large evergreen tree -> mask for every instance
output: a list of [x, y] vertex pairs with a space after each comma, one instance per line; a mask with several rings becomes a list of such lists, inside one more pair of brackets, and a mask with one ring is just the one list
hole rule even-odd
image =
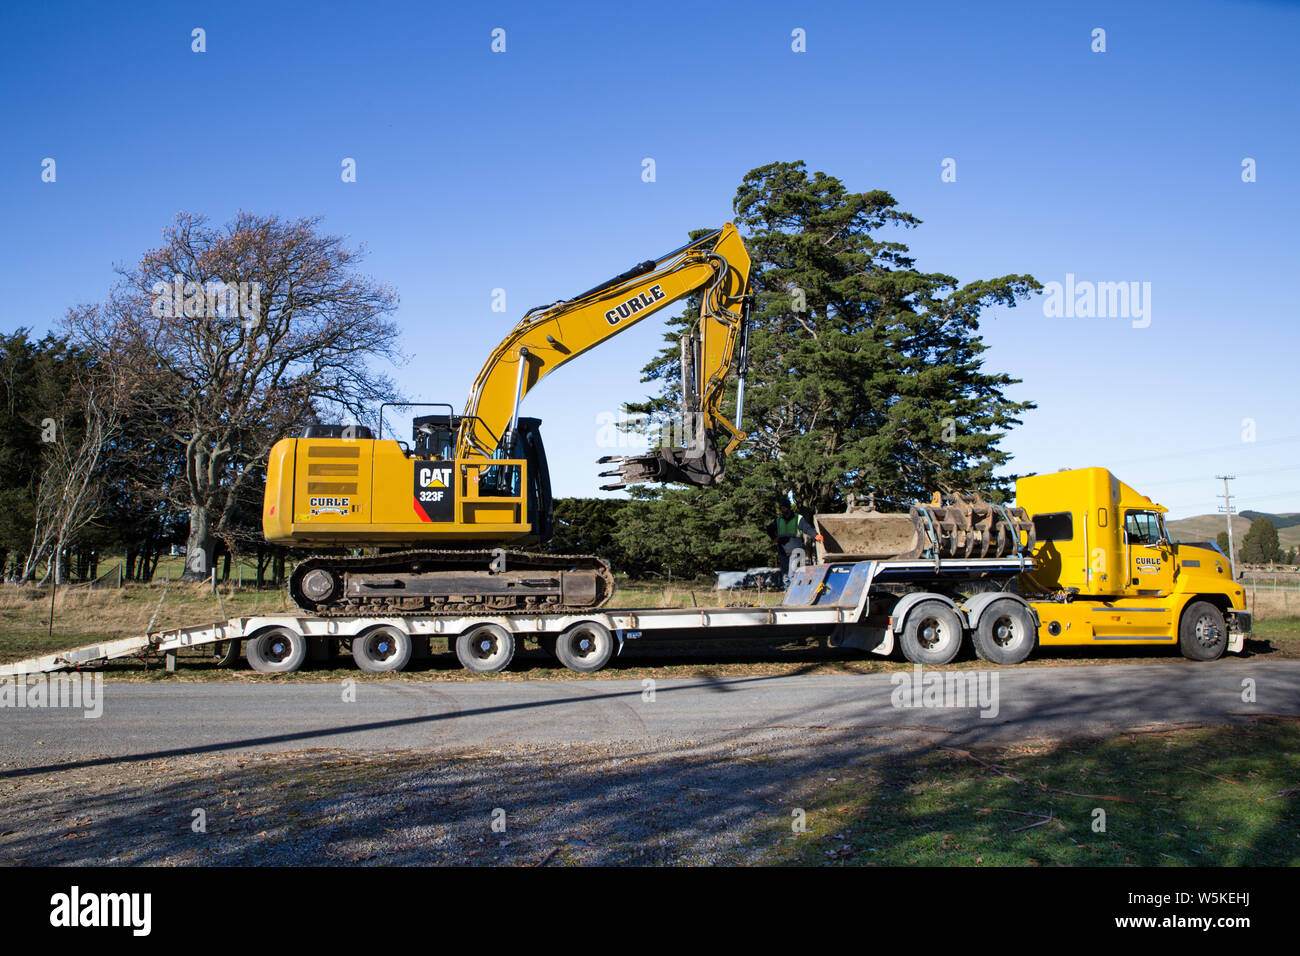
[[1267, 518], [1259, 518], [1253, 521], [1243, 540], [1241, 555], [1244, 563], [1259, 564], [1280, 562], [1283, 558], [1276, 529], [1272, 521]]
[[[921, 224], [884, 191], [850, 193], [839, 179], [820, 172], [809, 174], [801, 161], [757, 167], [745, 176], [733, 205], [754, 264], [748, 384], [742, 424], [751, 441], [728, 461], [729, 475], [720, 488], [650, 492], [630, 510], [619, 534], [629, 553], [658, 549], [657, 560], [678, 574], [766, 559], [770, 544], [762, 528], [772, 516], [774, 496], [790, 493], [803, 515], [843, 509], [847, 494], [873, 495], [882, 507], [904, 508], [935, 490], [978, 490], [999, 497], [1010, 478], [996, 473], [1008, 461], [999, 440], [1033, 404], [1010, 401], [1003, 390], [1019, 380], [984, 370], [978, 317], [990, 306], [1013, 306], [1041, 287], [1030, 275], [1012, 275], [960, 285], [952, 275], [918, 272], [905, 244], [885, 233]], [[677, 407], [680, 376], [678, 337], [699, 312], [696, 301], [670, 327], [667, 347], [646, 367], [644, 380], [663, 384], [661, 394], [631, 407], [661, 421]], [[710, 527], [688, 532], [703, 519]]]

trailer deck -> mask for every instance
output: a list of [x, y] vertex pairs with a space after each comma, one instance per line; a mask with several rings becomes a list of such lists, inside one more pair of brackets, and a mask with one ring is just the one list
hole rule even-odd
[[380, 628], [392, 628], [413, 638], [453, 638], [484, 625], [495, 625], [516, 638], [559, 636], [581, 625], [597, 624], [615, 636], [619, 646], [648, 632], [694, 632], [742, 629], [749, 634], [793, 628], [826, 628], [834, 643], [855, 646], [886, 656], [895, 647], [890, 627], [865, 642], [858, 626], [866, 617], [874, 583], [908, 580], [947, 580], [1008, 579], [1024, 569], [1020, 558], [893, 562], [868, 561], [806, 566], [795, 573], [780, 605], [610, 609], [574, 614], [523, 613], [434, 616], [377, 616], [358, 618], [320, 618], [301, 613], [248, 616], [99, 643], [0, 666], [0, 678], [93, 666], [123, 659], [163, 660], [172, 665], [179, 650], [235, 640], [242, 641], [269, 630], [283, 629], [311, 640], [350, 640]]

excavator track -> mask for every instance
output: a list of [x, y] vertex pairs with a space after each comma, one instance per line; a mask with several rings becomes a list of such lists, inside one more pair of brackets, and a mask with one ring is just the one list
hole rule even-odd
[[484, 615], [543, 613], [579, 613], [602, 608], [614, 594], [614, 577], [607, 562], [595, 556], [517, 552], [500, 549], [475, 550], [416, 550], [359, 557], [317, 555], [298, 563], [290, 578], [290, 596], [302, 610], [321, 617]]

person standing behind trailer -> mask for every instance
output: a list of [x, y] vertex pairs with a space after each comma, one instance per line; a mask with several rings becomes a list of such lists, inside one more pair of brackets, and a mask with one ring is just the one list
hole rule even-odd
[[790, 502], [784, 498], [777, 498], [778, 514], [774, 521], [769, 524], [766, 529], [777, 549], [779, 566], [783, 585], [788, 585], [788, 581], [791, 552], [803, 548], [803, 535], [814, 535], [814, 528], [801, 516], [796, 514]]

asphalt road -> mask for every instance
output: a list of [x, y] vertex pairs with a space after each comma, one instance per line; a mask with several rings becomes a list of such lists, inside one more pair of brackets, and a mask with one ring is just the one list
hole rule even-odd
[[[472, 748], [569, 744], [646, 743], [659, 747], [773, 737], [785, 743], [808, 732], [857, 728], [914, 745], [929, 734], [946, 745], [1002, 744], [1026, 738], [1059, 738], [1152, 726], [1232, 721], [1250, 714], [1300, 714], [1300, 662], [1224, 661], [1209, 663], [1044, 667], [984, 671], [926, 670], [923, 677], [983, 675], [985, 694], [997, 693], [977, 706], [903, 706], [897, 674], [657, 680], [651, 697], [641, 682], [616, 680], [428, 682], [370, 681], [354, 683], [355, 700], [345, 700], [344, 684], [231, 682], [174, 684], [104, 683], [102, 717], [88, 720], [79, 710], [0, 707], [0, 778], [111, 762], [219, 752], [292, 751], [323, 747], [363, 750]], [[1252, 678], [1255, 701], [1242, 700]]]

